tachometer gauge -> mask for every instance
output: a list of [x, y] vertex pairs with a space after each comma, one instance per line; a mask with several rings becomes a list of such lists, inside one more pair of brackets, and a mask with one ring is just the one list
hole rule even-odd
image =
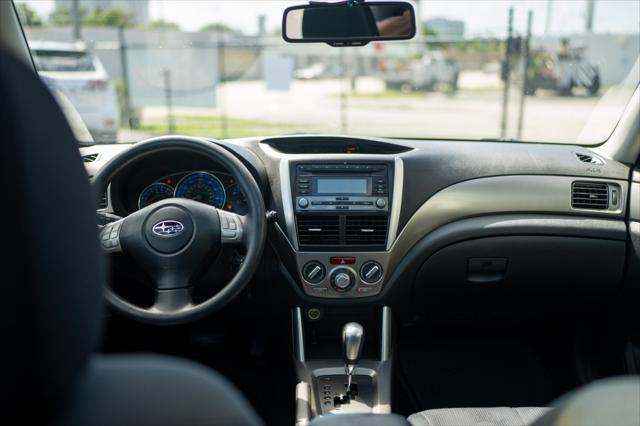
[[187, 198], [214, 206], [221, 209], [224, 206], [226, 197], [224, 187], [218, 178], [210, 173], [202, 172], [194, 172], [182, 178], [176, 187], [175, 193], [175, 197], [182, 198]]
[[224, 209], [242, 215], [247, 215], [247, 203], [244, 195], [237, 184], [234, 184], [226, 187], [226, 201]]
[[169, 185], [164, 183], [157, 182], [150, 185], [143, 189], [139, 196], [138, 201], [138, 208], [141, 209], [156, 202], [160, 201], [167, 198], [172, 198], [174, 195], [174, 188]]

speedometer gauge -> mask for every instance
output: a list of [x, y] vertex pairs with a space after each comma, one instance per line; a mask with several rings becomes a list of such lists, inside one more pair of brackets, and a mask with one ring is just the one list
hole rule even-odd
[[194, 172], [182, 178], [176, 187], [175, 193], [175, 197], [182, 198], [187, 198], [214, 206], [221, 209], [225, 203], [226, 196], [224, 187], [220, 180], [215, 176], [209, 173], [203, 172]]
[[163, 183], [157, 182], [150, 185], [143, 189], [139, 196], [138, 201], [138, 208], [141, 209], [156, 202], [160, 201], [164, 199], [173, 197], [174, 193], [174, 189], [170, 185]]

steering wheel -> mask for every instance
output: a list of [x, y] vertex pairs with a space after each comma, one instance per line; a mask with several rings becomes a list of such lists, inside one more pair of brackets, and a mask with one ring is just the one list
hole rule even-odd
[[[155, 301], [151, 307], [140, 307], [126, 300], [113, 291], [109, 285], [105, 286], [106, 301], [117, 311], [138, 321], [155, 324], [174, 324], [192, 321], [219, 310], [237, 296], [250, 281], [260, 261], [265, 244], [266, 232], [265, 204], [260, 189], [248, 169], [232, 154], [215, 142], [198, 138], [175, 136], [168, 136], [151, 139], [137, 143], [114, 157], [93, 176], [92, 184], [95, 194], [104, 194], [110, 181], [124, 168], [144, 157], [162, 151], [179, 151], [196, 153], [221, 164], [234, 176], [246, 198], [248, 213], [244, 216], [221, 210], [206, 204], [183, 198], [170, 198], [152, 204], [116, 221], [107, 224], [100, 230], [100, 242], [107, 253], [127, 253], [151, 278]], [[195, 304], [191, 296], [194, 285], [192, 279], [194, 274], [204, 262], [214, 262], [223, 245], [243, 245], [246, 250], [246, 255], [236, 274], [221, 290], [201, 303]]]

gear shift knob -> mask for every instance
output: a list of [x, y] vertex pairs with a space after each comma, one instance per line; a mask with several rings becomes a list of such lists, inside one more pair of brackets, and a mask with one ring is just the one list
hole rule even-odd
[[352, 322], [345, 324], [342, 335], [343, 345], [343, 356], [345, 364], [354, 366], [358, 363], [361, 353], [364, 336], [364, 332], [363, 328], [359, 323]]

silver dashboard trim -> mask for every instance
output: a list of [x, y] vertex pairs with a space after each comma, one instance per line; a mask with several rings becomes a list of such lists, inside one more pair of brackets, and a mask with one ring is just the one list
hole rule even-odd
[[300, 362], [305, 362], [305, 358], [304, 339], [303, 330], [302, 313], [300, 307], [296, 307], [294, 310], [294, 329], [295, 337], [294, 341], [296, 353], [297, 360]]
[[290, 174], [290, 164], [288, 158], [281, 158], [279, 165], [280, 186], [286, 229], [286, 234], [290, 242], [296, 251], [299, 249], [295, 222], [294, 210], [292, 198]]
[[387, 306], [382, 306], [381, 343], [381, 361], [387, 361], [390, 359], [391, 355], [391, 308]]
[[[510, 175], [475, 179], [455, 184], [438, 192], [421, 205], [408, 221], [391, 248], [391, 257], [389, 267], [390, 275], [405, 254], [423, 237], [440, 226], [465, 218], [489, 214], [508, 213], [558, 213], [620, 218], [624, 217], [628, 185], [626, 181], [565, 176], [523, 175]], [[571, 189], [573, 181], [593, 181], [619, 185], [621, 189], [619, 208], [615, 211], [607, 210], [602, 211], [577, 209], [571, 207]]]
[[395, 157], [394, 160], [394, 174], [393, 193], [391, 211], [389, 222], [389, 226], [386, 249], [389, 250], [395, 241], [397, 234], [399, 223], [401, 208], [401, 204], [403, 192], [404, 179], [404, 168], [402, 159]]

